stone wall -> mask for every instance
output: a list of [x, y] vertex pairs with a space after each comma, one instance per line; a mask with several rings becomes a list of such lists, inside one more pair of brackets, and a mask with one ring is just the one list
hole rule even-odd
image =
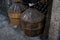
[[58, 34], [59, 32], [60, 27], [59, 29], [60, 25], [60, 0], [53, 0], [53, 2], [52, 13], [51, 18], [50, 27], [49, 31], [50, 29], [49, 34], [49, 40], [58, 40], [59, 37], [58, 37], [60, 34]]

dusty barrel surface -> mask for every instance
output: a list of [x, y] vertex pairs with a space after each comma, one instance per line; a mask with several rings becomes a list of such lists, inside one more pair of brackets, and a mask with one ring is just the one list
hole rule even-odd
[[12, 24], [19, 25], [20, 23], [20, 17], [21, 13], [20, 6], [18, 4], [20, 3], [16, 3], [14, 2], [11, 7], [10, 7], [8, 11], [8, 15], [10, 19], [10, 21]]
[[12, 24], [20, 24], [20, 13], [10, 13], [8, 14], [10, 19], [10, 20]]
[[41, 22], [39, 23], [31, 23], [21, 22], [23, 27], [22, 27], [25, 34], [28, 36], [32, 37], [37, 36], [41, 34], [41, 30], [43, 26]]
[[21, 22], [22, 28], [25, 34], [31, 37], [37, 36], [40, 35], [42, 27], [43, 27], [42, 21], [44, 16], [37, 10], [34, 8], [30, 8], [28, 9], [24, 12], [21, 14]]

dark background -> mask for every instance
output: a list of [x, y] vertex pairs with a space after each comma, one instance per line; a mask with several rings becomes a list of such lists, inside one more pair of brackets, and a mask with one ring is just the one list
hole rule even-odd
[[5, 2], [5, 0], [0, 0], [0, 14], [2, 14], [6, 16], [7, 16], [7, 10]]

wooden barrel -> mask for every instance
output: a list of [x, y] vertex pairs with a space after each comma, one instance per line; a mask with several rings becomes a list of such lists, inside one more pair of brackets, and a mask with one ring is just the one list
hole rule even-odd
[[23, 29], [24, 32], [27, 36], [32, 37], [37, 36], [41, 34], [42, 30], [43, 27], [42, 22], [36, 23], [28, 23], [21, 21], [21, 22]]
[[19, 25], [20, 23], [20, 13], [8, 13], [9, 19], [10, 17], [10, 22], [13, 24]]

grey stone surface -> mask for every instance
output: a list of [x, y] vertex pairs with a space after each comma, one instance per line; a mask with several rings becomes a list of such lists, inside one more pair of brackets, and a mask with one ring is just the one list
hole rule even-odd
[[6, 26], [6, 27], [0, 29], [0, 40], [40, 40], [40, 37], [29, 37], [25, 35], [23, 31], [19, 30], [20, 31], [16, 30], [15, 30], [11, 27]]
[[57, 40], [59, 34], [58, 33], [60, 25], [60, 0], [53, 0], [53, 4], [52, 11], [51, 21], [50, 26], [49, 36], [49, 40]]
[[[1, 14], [0, 15], [0, 28], [6, 26], [4, 25], [8, 25], [9, 24], [9, 20], [7, 20], [7, 17]], [[1, 12], [0, 11], [0, 13], [1, 13]]]

